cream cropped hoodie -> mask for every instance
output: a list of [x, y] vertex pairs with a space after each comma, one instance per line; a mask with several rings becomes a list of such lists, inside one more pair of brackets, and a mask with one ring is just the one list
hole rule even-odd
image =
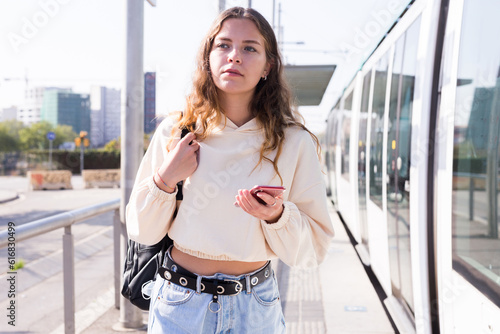
[[[239, 127], [226, 118], [211, 135], [200, 143], [199, 164], [195, 172], [184, 181], [183, 199], [173, 220], [174, 211], [176, 207], [176, 193], [169, 194], [158, 188], [153, 180], [153, 175], [160, 166], [168, 153], [166, 148], [171, 138], [171, 130], [175, 123], [171, 118], [166, 118], [157, 129], [139, 168], [130, 199], [126, 209], [126, 222], [129, 238], [143, 244], [156, 244], [167, 234], [174, 240], [175, 247], [186, 253], [205, 259], [245, 261], [249, 262], [267, 260], [279, 257], [286, 265], [305, 268], [317, 266], [324, 258], [334, 233], [327, 207], [326, 189], [315, 145], [309, 133], [298, 127], [291, 127], [286, 130], [283, 150], [278, 162], [278, 168], [286, 188], [284, 195], [284, 210], [277, 223], [269, 224], [252, 216], [233, 204], [239, 189], [250, 189], [256, 185], [282, 185], [271, 163], [264, 161], [258, 166], [259, 150], [264, 139], [263, 131], [258, 126], [255, 118]], [[274, 160], [275, 152], [268, 157]], [[176, 134], [174, 142], [179, 140]]]

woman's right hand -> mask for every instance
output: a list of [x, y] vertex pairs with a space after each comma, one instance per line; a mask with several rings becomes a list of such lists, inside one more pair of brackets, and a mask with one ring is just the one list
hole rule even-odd
[[[196, 170], [198, 165], [200, 144], [196, 140], [196, 135], [190, 132], [176, 144], [174, 148], [168, 153], [165, 160], [158, 170], [154, 179], [158, 187], [167, 192], [171, 193], [175, 191], [176, 184], [180, 181], [184, 180]], [[165, 182], [167, 186], [165, 186], [163, 182]], [[160, 179], [157, 174], [162, 178]]]

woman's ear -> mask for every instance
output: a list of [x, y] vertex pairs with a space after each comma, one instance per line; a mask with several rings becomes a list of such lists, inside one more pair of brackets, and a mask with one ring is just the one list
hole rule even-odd
[[263, 76], [267, 77], [269, 75], [270, 71], [270, 70], [272, 66], [270, 62], [267, 62], [265, 66], [264, 73], [263, 71]]

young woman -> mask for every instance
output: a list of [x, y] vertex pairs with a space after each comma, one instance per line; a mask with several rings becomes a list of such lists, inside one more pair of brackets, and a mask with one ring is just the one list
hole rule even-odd
[[[193, 88], [182, 116], [166, 118], [160, 125], [141, 164], [127, 210], [127, 227], [130, 238], [142, 244], [156, 244], [167, 234], [175, 241], [156, 280], [151, 299], [148, 331], [154, 333], [285, 333], [285, 325], [280, 303], [276, 279], [270, 265], [270, 259], [279, 258], [289, 266], [311, 267], [319, 264], [325, 256], [333, 231], [327, 208], [326, 192], [318, 156], [319, 146], [317, 139], [301, 122], [302, 118], [292, 107], [292, 98], [283, 77], [283, 67], [274, 33], [268, 22], [254, 9], [232, 8], [220, 14], [201, 46]], [[260, 203], [249, 191], [255, 185], [285, 186], [285, 193], [276, 197], [261, 191], [258, 196], [265, 204]], [[175, 216], [177, 183], [184, 180], [182, 201]], [[181, 127], [190, 131], [184, 138], [180, 139]]]

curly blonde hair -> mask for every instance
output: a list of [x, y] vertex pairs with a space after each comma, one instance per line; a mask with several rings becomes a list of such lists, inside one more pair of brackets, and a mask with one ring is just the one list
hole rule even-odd
[[[278, 170], [277, 162], [282, 152], [283, 143], [285, 138], [285, 128], [292, 126], [297, 126], [308, 132], [316, 143], [319, 158], [321, 154], [319, 142], [316, 136], [305, 127], [303, 118], [299, 113], [293, 99], [292, 94], [284, 77], [284, 68], [274, 32], [267, 20], [258, 12], [250, 8], [233, 7], [222, 12], [214, 22], [199, 50], [197, 58], [197, 66], [193, 81], [193, 89], [187, 98], [186, 107], [173, 131], [177, 128], [186, 128], [192, 132], [196, 132], [197, 140], [203, 141], [224, 118], [224, 111], [220, 105], [218, 91], [211, 74], [209, 59], [215, 37], [220, 31], [224, 22], [228, 19], [234, 18], [239, 19], [249, 19], [255, 24], [265, 41], [266, 58], [271, 67], [266, 80], [260, 80], [256, 87], [254, 96], [250, 106], [250, 111], [265, 133], [265, 139], [260, 149], [260, 157], [256, 167], [264, 160], [272, 163], [275, 171], [283, 184], [282, 178]], [[274, 161], [266, 156], [277, 149]], [[197, 120], [202, 126], [195, 129]]]

